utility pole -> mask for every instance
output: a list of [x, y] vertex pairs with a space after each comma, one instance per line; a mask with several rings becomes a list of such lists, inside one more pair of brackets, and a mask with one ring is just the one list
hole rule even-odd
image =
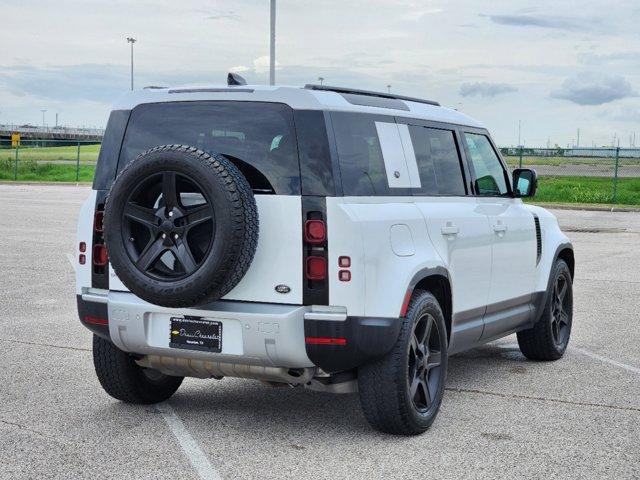
[[521, 120], [519, 120], [518, 123], [518, 146], [521, 146]]
[[133, 92], [134, 88], [134, 63], [133, 48], [134, 44], [137, 40], [135, 38], [131, 37], [127, 37], [127, 42], [130, 43], [130, 48], [131, 46], [130, 53], [130, 61], [131, 89]]
[[44, 129], [45, 127], [45, 113], [48, 111], [45, 109], [41, 109], [42, 115], [42, 125]]
[[276, 0], [270, 0], [270, 85], [275, 85], [275, 39], [276, 17]]
[[55, 126], [57, 129], [58, 125], [58, 114], [56, 111], [55, 118]]
[[578, 128], [577, 131], [577, 139], [576, 146], [579, 147], [580, 145], [580, 128]]

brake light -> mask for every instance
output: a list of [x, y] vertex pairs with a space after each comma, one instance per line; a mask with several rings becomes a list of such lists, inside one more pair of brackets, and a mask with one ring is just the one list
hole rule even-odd
[[86, 243], [84, 242], [80, 242], [79, 245], [79, 250], [81, 253], [85, 253], [86, 251]]
[[94, 223], [94, 228], [95, 232], [100, 233], [104, 232], [103, 231], [104, 210], [98, 210], [95, 212]]
[[96, 244], [93, 248], [93, 265], [101, 267], [106, 265], [108, 261], [108, 256], [106, 246], [103, 244]]
[[307, 220], [305, 223], [305, 227], [304, 231], [305, 235], [305, 242], [313, 244], [318, 244], [324, 242], [326, 238], [326, 227], [324, 221], [320, 220]]
[[84, 265], [86, 262], [86, 256], [84, 254], [80, 254], [78, 260], [80, 265]]
[[348, 270], [340, 270], [339, 273], [339, 280], [343, 282], [349, 282], [351, 279], [351, 272]]
[[308, 256], [306, 262], [306, 276], [308, 280], [324, 280], [326, 277], [327, 265], [325, 257], [313, 256]]
[[343, 346], [347, 344], [346, 338], [322, 337], [305, 337], [305, 343], [312, 345], [336, 345]]

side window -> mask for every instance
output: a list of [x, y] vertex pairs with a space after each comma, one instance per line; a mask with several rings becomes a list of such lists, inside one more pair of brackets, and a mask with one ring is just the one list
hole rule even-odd
[[393, 122], [392, 118], [383, 116], [341, 112], [333, 112], [331, 115], [339, 161], [344, 195], [351, 196], [369, 196], [410, 195], [410, 188], [390, 188], [388, 180], [383, 156], [376, 127], [376, 122]]
[[417, 195], [455, 195], [462, 196], [466, 194], [460, 160], [453, 132], [449, 130], [444, 130], [412, 125], [409, 129], [419, 171], [421, 188], [413, 191]]
[[479, 195], [500, 196], [508, 194], [508, 188], [504, 169], [500, 161], [486, 136], [481, 134], [465, 133], [464, 136], [471, 159], [476, 178], [476, 189]]

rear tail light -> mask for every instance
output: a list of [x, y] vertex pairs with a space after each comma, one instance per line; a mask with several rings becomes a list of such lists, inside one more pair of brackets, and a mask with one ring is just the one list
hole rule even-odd
[[108, 258], [106, 246], [103, 244], [96, 244], [93, 248], [93, 265], [96, 266], [101, 267], [106, 265], [108, 261]]
[[326, 258], [318, 256], [308, 256], [306, 262], [306, 278], [309, 280], [324, 280], [326, 277], [327, 265]]
[[78, 260], [80, 265], [85, 265], [86, 261], [86, 257], [85, 254], [80, 254]]
[[95, 212], [94, 223], [94, 228], [95, 232], [100, 233], [104, 232], [103, 231], [104, 210], [99, 210]]
[[351, 272], [348, 270], [340, 270], [339, 273], [339, 280], [345, 282], [349, 282], [351, 279]]
[[304, 233], [306, 242], [312, 244], [318, 244], [323, 243], [326, 239], [326, 227], [324, 221], [320, 220], [308, 220], [305, 222], [305, 226]]
[[79, 245], [79, 250], [81, 253], [85, 253], [86, 251], [86, 243], [84, 242], [80, 242]]

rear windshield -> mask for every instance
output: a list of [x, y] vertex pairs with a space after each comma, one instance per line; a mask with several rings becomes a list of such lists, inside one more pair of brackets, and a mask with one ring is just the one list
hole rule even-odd
[[176, 102], [139, 105], [132, 111], [120, 154], [118, 172], [140, 153], [150, 148], [167, 144], [184, 144], [197, 147], [206, 151], [222, 153], [240, 161], [239, 167], [245, 172], [247, 164], [256, 169], [265, 177], [276, 194], [300, 194], [300, 176], [292, 109], [286, 105], [270, 103], [218, 101], [214, 102]]

